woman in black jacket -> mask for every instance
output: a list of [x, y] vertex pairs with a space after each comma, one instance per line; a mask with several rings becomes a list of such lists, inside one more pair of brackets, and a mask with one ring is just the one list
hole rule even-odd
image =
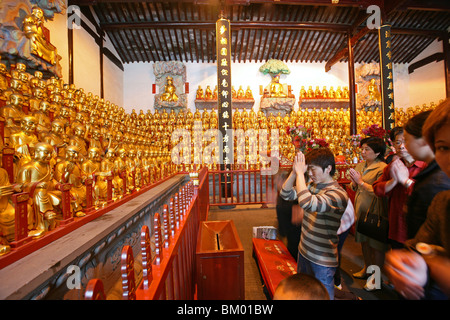
[[406, 217], [408, 236], [409, 240], [414, 237], [426, 218], [428, 208], [436, 194], [442, 191], [450, 189], [450, 178], [444, 173], [436, 162], [434, 153], [430, 146], [422, 135], [422, 128], [431, 111], [426, 111], [416, 115], [410, 119], [404, 127], [405, 147], [414, 159], [423, 161], [427, 163], [427, 167], [415, 176], [414, 179], [409, 179], [406, 167], [399, 161], [393, 166], [392, 170], [397, 177], [397, 181], [403, 184], [408, 190], [410, 194], [408, 198], [406, 212]]

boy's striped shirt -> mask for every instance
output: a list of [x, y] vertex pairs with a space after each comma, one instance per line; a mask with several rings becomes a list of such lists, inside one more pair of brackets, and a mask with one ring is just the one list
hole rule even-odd
[[319, 265], [327, 267], [338, 267], [338, 254], [337, 252], [338, 238], [337, 232], [341, 223], [341, 218], [349, 201], [347, 193], [335, 180], [333, 182], [325, 184], [308, 184], [308, 189], [302, 191], [296, 194], [295, 187], [288, 191], [283, 189], [280, 192], [281, 197], [286, 200], [293, 200], [298, 199], [299, 204], [304, 210], [304, 214], [301, 231], [301, 237], [299, 245], [299, 252], [307, 259]]

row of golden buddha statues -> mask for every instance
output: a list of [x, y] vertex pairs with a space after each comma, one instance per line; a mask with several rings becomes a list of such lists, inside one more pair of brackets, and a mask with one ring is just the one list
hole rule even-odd
[[[199, 85], [197, 90], [196, 93], [196, 100], [217, 100], [217, 84], [212, 92], [210, 85], [206, 86], [205, 90]], [[252, 91], [249, 85], [245, 91], [244, 90], [241, 85], [237, 91], [235, 89], [233, 85], [231, 91], [232, 95], [232, 99], [253, 99], [253, 95]]]
[[[307, 91], [304, 86], [302, 86], [299, 95], [300, 99], [349, 99], [349, 91], [347, 85], [342, 90], [340, 85], [335, 91], [332, 85], [328, 90], [326, 86], [323, 86], [322, 91], [317, 85], [314, 91], [311, 85]], [[206, 86], [204, 91], [200, 84], [196, 92], [196, 100], [212, 100], [217, 99], [217, 85], [212, 92], [210, 85]], [[249, 85], [245, 91], [240, 85], [238, 91], [235, 90], [234, 86], [232, 86], [232, 99], [253, 99], [253, 95]], [[284, 89], [276, 90], [271, 88], [269, 96], [274, 97], [288, 96], [285, 93], [283, 96]]]
[[310, 85], [306, 91], [305, 86], [301, 86], [299, 95], [301, 99], [349, 99], [349, 91], [346, 85], [342, 90], [340, 85], [335, 91], [332, 85], [329, 90], [325, 85], [321, 91], [319, 86], [316, 86], [315, 91]]

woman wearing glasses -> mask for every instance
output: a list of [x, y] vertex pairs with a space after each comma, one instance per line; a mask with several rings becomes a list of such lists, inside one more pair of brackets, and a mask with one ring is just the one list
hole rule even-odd
[[[407, 201], [408, 195], [408, 189], [398, 181], [396, 175], [392, 175], [391, 170], [396, 161], [394, 160], [389, 165], [384, 168], [383, 173], [379, 179], [373, 183], [373, 189], [376, 196], [389, 198], [388, 206], [389, 214], [389, 240], [392, 248], [402, 248], [404, 243], [408, 238], [407, 233], [406, 214], [403, 208]], [[408, 151], [405, 146], [404, 129], [401, 127], [397, 127], [391, 130], [394, 138], [393, 142], [396, 150], [397, 161], [401, 161], [407, 169], [408, 173], [408, 178], [412, 179], [415, 176], [426, 167], [426, 162], [415, 160]]]

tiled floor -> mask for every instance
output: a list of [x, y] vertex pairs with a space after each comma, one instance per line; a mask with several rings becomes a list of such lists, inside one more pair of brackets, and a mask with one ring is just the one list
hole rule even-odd
[[[211, 206], [208, 220], [212, 221], [217, 220], [233, 220], [235, 225], [244, 249], [245, 286], [245, 296], [246, 300], [265, 300], [267, 298], [263, 290], [263, 286], [257, 265], [252, 255], [252, 230], [253, 226], [277, 226], [277, 221], [275, 207], [270, 207], [262, 210], [258, 204], [252, 206], [238, 206], [232, 209], [221, 209]], [[363, 289], [366, 280], [354, 279], [351, 274], [360, 270], [363, 264], [360, 245], [354, 242], [354, 237], [350, 234], [347, 238], [342, 251], [342, 260], [341, 265], [344, 290], [346, 300], [356, 295], [364, 300], [396, 300], [397, 296], [392, 290], [385, 286], [380, 290], [373, 292], [368, 292]], [[354, 295], [350, 294], [351, 291]]]

